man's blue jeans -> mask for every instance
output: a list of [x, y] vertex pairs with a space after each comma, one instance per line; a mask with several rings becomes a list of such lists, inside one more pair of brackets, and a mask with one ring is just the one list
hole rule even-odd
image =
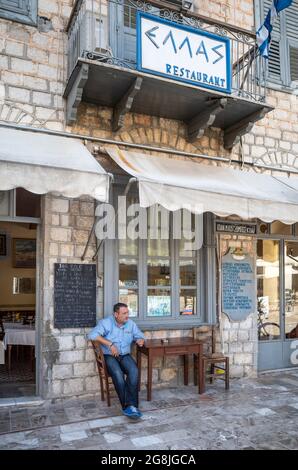
[[111, 355], [104, 355], [108, 372], [111, 377], [121, 404], [123, 409], [130, 405], [138, 407], [138, 369], [136, 363], [130, 354], [115, 357]]

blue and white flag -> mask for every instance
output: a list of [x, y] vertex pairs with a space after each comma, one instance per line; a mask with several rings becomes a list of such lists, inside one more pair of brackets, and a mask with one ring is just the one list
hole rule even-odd
[[271, 33], [273, 28], [273, 24], [279, 13], [283, 10], [291, 5], [293, 0], [274, 0], [268, 12], [265, 20], [263, 24], [258, 30], [256, 34], [258, 47], [259, 47], [260, 55], [267, 59], [268, 59], [270, 41], [271, 39]]

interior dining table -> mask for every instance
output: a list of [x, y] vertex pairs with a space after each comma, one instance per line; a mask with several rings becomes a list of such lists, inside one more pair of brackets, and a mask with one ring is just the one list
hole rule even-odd
[[30, 325], [25, 325], [18, 323], [3, 322], [3, 324], [5, 335], [3, 340], [4, 350], [8, 349], [8, 370], [11, 370], [11, 354], [12, 346], [15, 345], [30, 346], [35, 347], [35, 328]]

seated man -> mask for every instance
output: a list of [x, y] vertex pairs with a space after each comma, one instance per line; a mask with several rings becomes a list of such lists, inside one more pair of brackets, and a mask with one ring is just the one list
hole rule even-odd
[[129, 311], [127, 305], [123, 303], [118, 303], [114, 305], [114, 315], [103, 319], [92, 329], [88, 336], [88, 339], [97, 341], [101, 343], [107, 369], [111, 377], [121, 404], [122, 406], [123, 414], [131, 418], [136, 419], [140, 418], [142, 414], [138, 409], [138, 369], [136, 363], [130, 354], [131, 344], [134, 340], [141, 347], [144, 343], [144, 336], [135, 323], [129, 319]]

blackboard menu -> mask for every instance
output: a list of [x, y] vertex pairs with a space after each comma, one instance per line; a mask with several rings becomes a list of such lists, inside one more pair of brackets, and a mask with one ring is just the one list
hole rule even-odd
[[234, 255], [230, 252], [222, 258], [222, 311], [227, 314], [232, 321], [240, 321], [246, 319], [248, 315], [254, 312], [256, 307], [255, 271], [252, 258], [249, 255], [241, 256]]
[[78, 264], [56, 263], [54, 267], [54, 328], [74, 328], [91, 327], [95, 325], [96, 321], [96, 266], [93, 264]]

